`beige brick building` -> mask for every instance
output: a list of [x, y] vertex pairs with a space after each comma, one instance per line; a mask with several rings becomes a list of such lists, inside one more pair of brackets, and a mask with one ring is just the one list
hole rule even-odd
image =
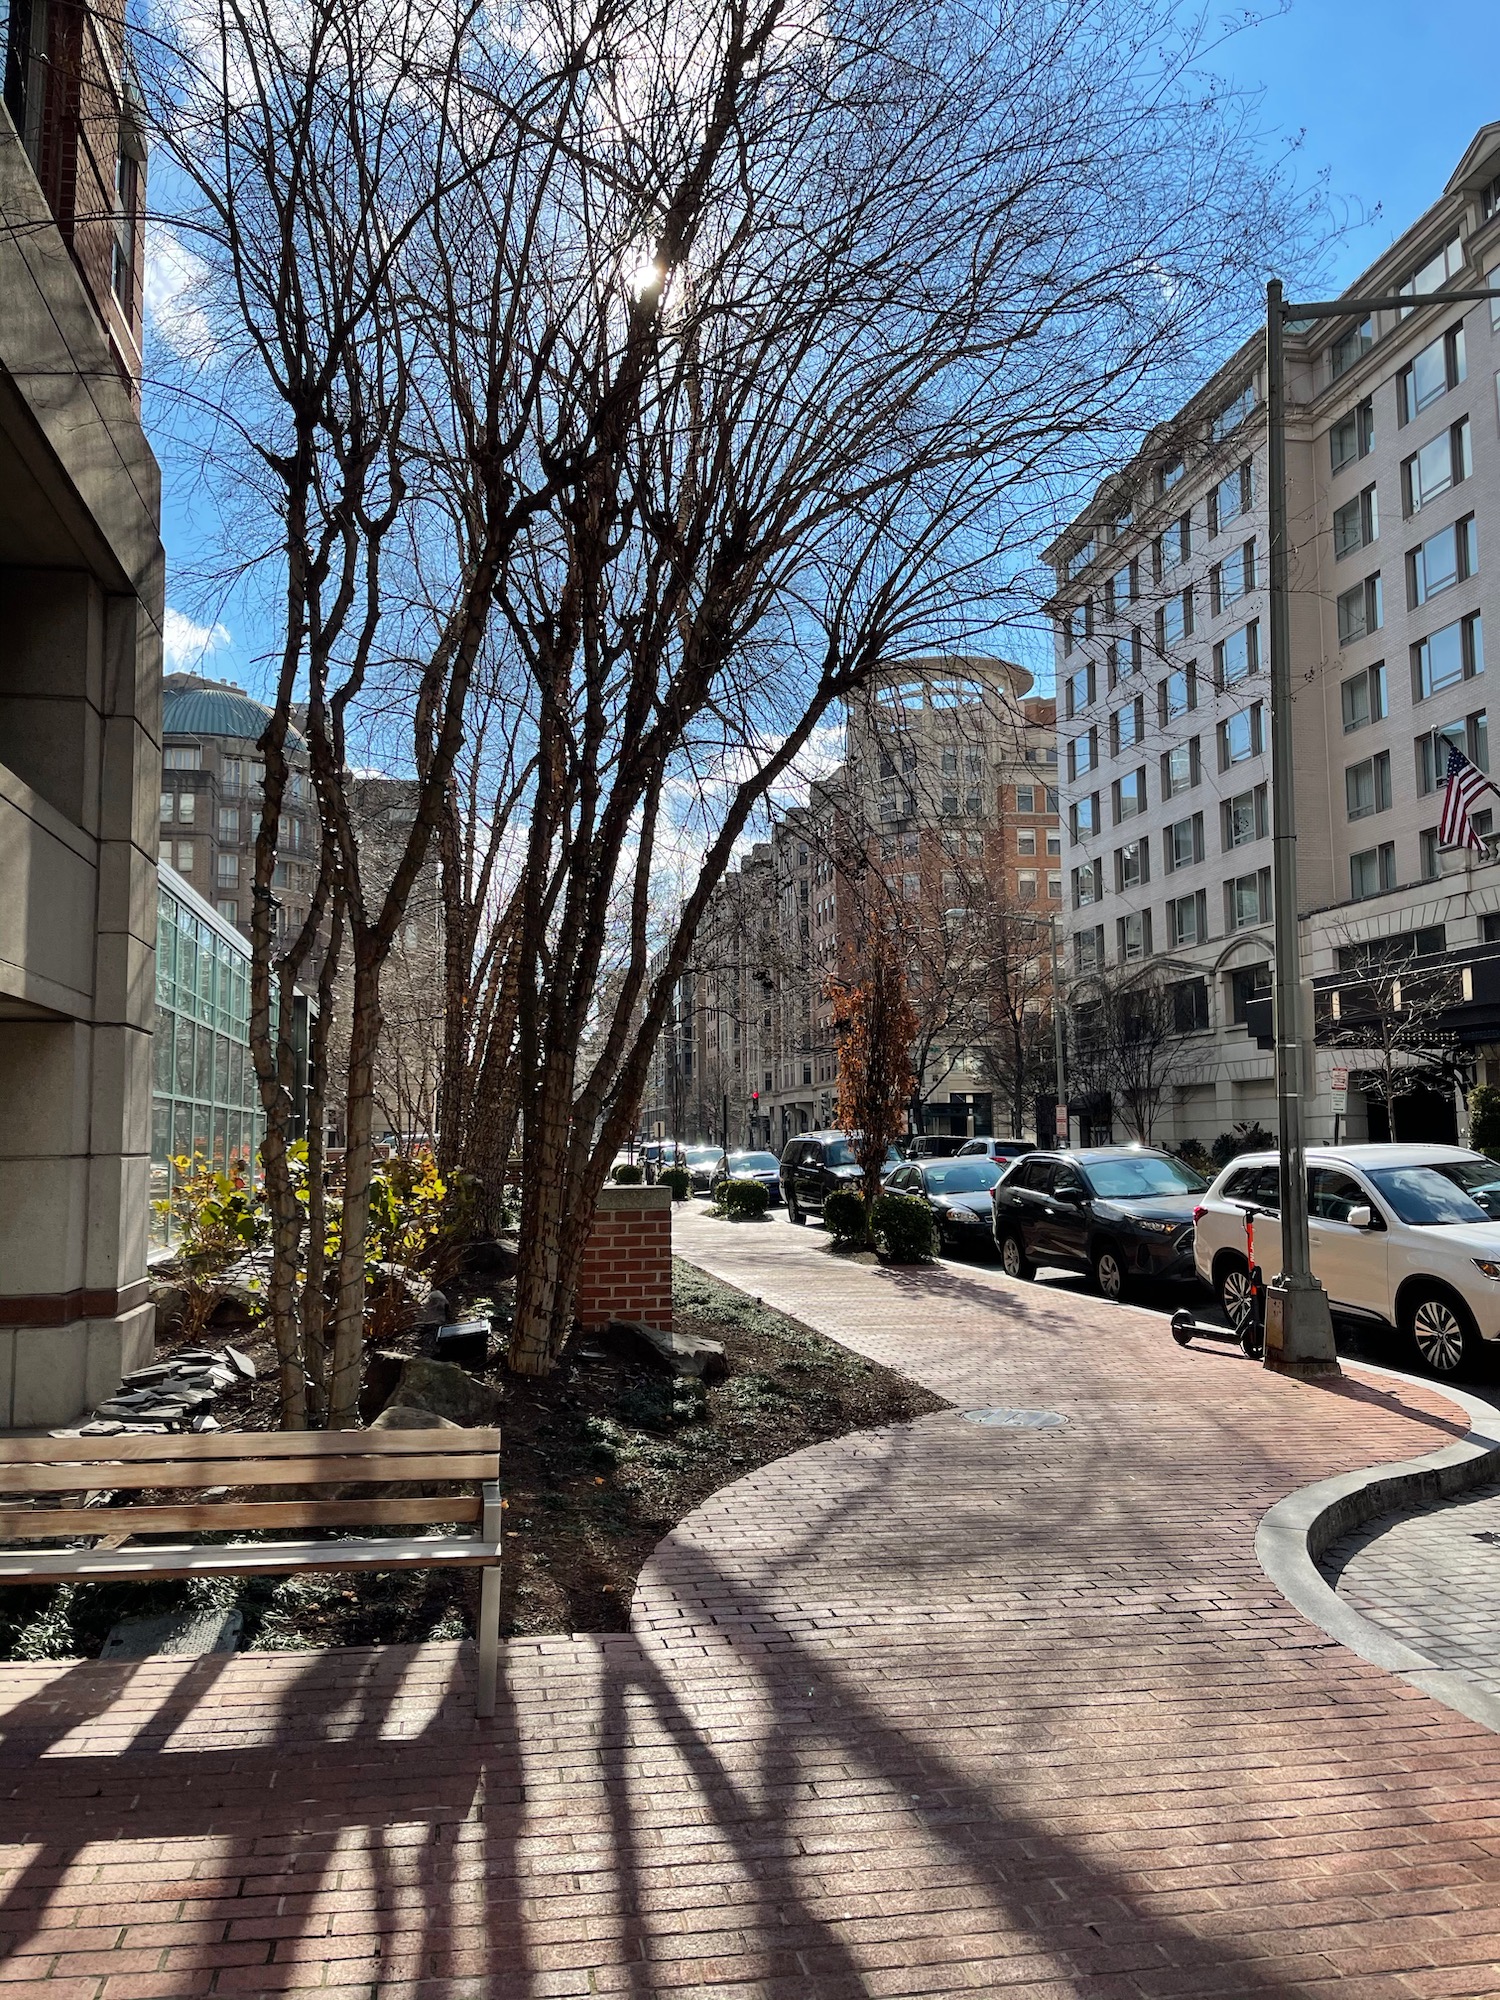
[[[1349, 290], [1411, 296], [1410, 309], [1294, 327], [1288, 337], [1288, 454], [1294, 755], [1305, 1006], [1327, 1023], [1333, 993], [1373, 952], [1461, 970], [1464, 1003], [1447, 1022], [1469, 1075], [1487, 1076], [1500, 1043], [1500, 872], [1493, 857], [1439, 849], [1437, 830], [1448, 746], [1490, 768], [1484, 623], [1500, 624], [1493, 601], [1500, 497], [1500, 310], [1421, 302], [1442, 287], [1486, 282], [1500, 263], [1500, 123], [1478, 133], [1439, 200]], [[1272, 959], [1263, 338], [1257, 334], [1098, 494], [1053, 545], [1061, 782], [1067, 853], [1068, 971], [1081, 995], [1096, 972], [1156, 964], [1173, 985], [1183, 1046], [1160, 1138], [1209, 1140], [1239, 1119], [1275, 1125], [1272, 1059], [1246, 1031], [1247, 1006], [1269, 990]], [[1385, 1110], [1359, 1089], [1359, 1054], [1320, 1048], [1307, 1136], [1328, 1140], [1338, 1111], [1345, 1136], [1384, 1136]], [[1403, 1105], [1404, 1137], [1453, 1135], [1462, 1118], [1451, 1069]], [[1332, 1096], [1334, 1067], [1350, 1069], [1347, 1105]]]

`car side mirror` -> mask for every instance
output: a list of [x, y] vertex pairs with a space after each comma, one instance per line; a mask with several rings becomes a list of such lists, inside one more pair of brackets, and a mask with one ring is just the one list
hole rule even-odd
[[1346, 1218], [1347, 1224], [1353, 1228], [1367, 1230], [1373, 1226], [1373, 1210], [1367, 1205], [1359, 1205], [1351, 1208]]
[[1084, 1199], [1083, 1189], [1074, 1186], [1054, 1189], [1054, 1200], [1069, 1205], [1081, 1205]]

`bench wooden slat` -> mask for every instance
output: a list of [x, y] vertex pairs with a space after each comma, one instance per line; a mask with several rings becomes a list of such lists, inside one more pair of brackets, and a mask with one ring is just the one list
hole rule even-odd
[[130, 1547], [108, 1550], [0, 1552], [0, 1583], [50, 1584], [86, 1581], [135, 1581], [215, 1575], [285, 1574], [300, 1571], [398, 1571], [403, 1569], [499, 1565], [499, 1548], [472, 1537], [434, 1537], [338, 1543], [235, 1544], [206, 1546]]
[[310, 1462], [287, 1459], [221, 1459], [209, 1466], [187, 1459], [177, 1462], [74, 1465], [7, 1465], [0, 1460], [0, 1493], [42, 1493], [152, 1489], [202, 1488], [210, 1484], [237, 1488], [262, 1486], [389, 1482], [396, 1476], [405, 1481], [486, 1481], [498, 1477], [498, 1454], [469, 1455], [453, 1452], [398, 1460], [360, 1455]]
[[100, 1461], [247, 1458], [314, 1458], [359, 1455], [425, 1456], [437, 1451], [499, 1454], [503, 1434], [498, 1428], [466, 1428], [460, 1431], [443, 1430], [296, 1432], [240, 1432], [118, 1435], [110, 1438], [20, 1438], [0, 1440], [0, 1474], [11, 1464], [89, 1464]]
[[295, 1501], [214, 1501], [168, 1505], [131, 1505], [125, 1508], [0, 1508], [0, 1537], [18, 1540], [50, 1539], [73, 1534], [104, 1535], [120, 1528], [132, 1535], [203, 1531], [392, 1525], [479, 1521], [483, 1502], [476, 1496]]

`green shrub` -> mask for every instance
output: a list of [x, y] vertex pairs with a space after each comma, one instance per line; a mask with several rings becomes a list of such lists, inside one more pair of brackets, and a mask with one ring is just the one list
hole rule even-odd
[[643, 1169], [639, 1164], [623, 1163], [613, 1168], [612, 1179], [616, 1185], [640, 1185], [643, 1181]]
[[763, 1216], [769, 1204], [769, 1191], [758, 1181], [747, 1179], [728, 1179], [720, 1183], [718, 1194], [719, 1204], [726, 1216], [732, 1219], [755, 1219]]
[[1260, 1125], [1258, 1121], [1236, 1123], [1229, 1132], [1220, 1134], [1210, 1147], [1213, 1167], [1221, 1169], [1242, 1153], [1272, 1150], [1276, 1143], [1275, 1136]]
[[866, 1206], [863, 1193], [853, 1189], [841, 1189], [830, 1192], [825, 1199], [823, 1217], [825, 1225], [836, 1242], [864, 1242], [867, 1236]]
[[1480, 1085], [1470, 1092], [1469, 1099], [1470, 1127], [1470, 1144], [1477, 1150], [1489, 1153], [1494, 1149], [1500, 1149], [1500, 1091], [1491, 1086]]
[[936, 1251], [936, 1233], [931, 1213], [925, 1202], [916, 1197], [886, 1193], [878, 1197], [873, 1207], [871, 1219], [877, 1248], [891, 1261], [897, 1263], [914, 1263], [930, 1260]]
[[1207, 1147], [1197, 1138], [1189, 1138], [1181, 1143], [1176, 1149], [1177, 1155], [1183, 1162], [1194, 1170], [1206, 1176], [1211, 1176], [1214, 1170], [1214, 1160]]
[[658, 1177], [658, 1184], [669, 1188], [677, 1201], [686, 1201], [691, 1191], [691, 1178], [687, 1169], [680, 1167], [665, 1169]]

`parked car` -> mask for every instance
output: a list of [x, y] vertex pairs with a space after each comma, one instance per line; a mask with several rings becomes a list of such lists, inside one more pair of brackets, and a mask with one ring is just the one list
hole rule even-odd
[[1039, 1264], [1086, 1270], [1103, 1297], [1118, 1301], [1134, 1279], [1193, 1280], [1194, 1207], [1208, 1184], [1183, 1162], [1161, 1151], [1134, 1146], [1090, 1148], [1071, 1152], [1033, 1151], [1006, 1169], [992, 1192], [992, 1229], [1003, 1268], [1011, 1277], [1030, 1278]]
[[932, 1213], [940, 1247], [966, 1249], [990, 1248], [991, 1191], [1001, 1177], [1002, 1167], [992, 1161], [976, 1158], [906, 1163], [890, 1171], [882, 1184], [892, 1192], [923, 1198]]
[[[784, 1148], [780, 1160], [780, 1180], [789, 1223], [804, 1224], [809, 1211], [821, 1213], [826, 1194], [838, 1189], [856, 1187], [862, 1178], [851, 1139], [841, 1132], [823, 1131], [794, 1137]], [[900, 1152], [894, 1145], [887, 1148], [886, 1171], [903, 1163]]]
[[968, 1140], [960, 1147], [957, 1158], [979, 1157], [1005, 1163], [1038, 1150], [1033, 1142], [1018, 1138], [985, 1136]]
[[[1500, 1340], [1500, 1186], [1495, 1162], [1478, 1153], [1451, 1146], [1385, 1143], [1307, 1149], [1310, 1263], [1338, 1314], [1395, 1328], [1412, 1342], [1418, 1358], [1437, 1375], [1454, 1376], [1471, 1367], [1483, 1342]], [[1221, 1172], [1196, 1209], [1195, 1256], [1198, 1273], [1214, 1288], [1232, 1322], [1245, 1310], [1248, 1282], [1244, 1246], [1245, 1207], [1254, 1206], [1255, 1259], [1268, 1279], [1280, 1268], [1279, 1165], [1275, 1153], [1240, 1155]]]
[[725, 1153], [722, 1147], [710, 1144], [696, 1144], [685, 1147], [684, 1163], [689, 1174], [691, 1191], [695, 1195], [709, 1195], [724, 1163]]
[[753, 1180], [765, 1187], [770, 1205], [779, 1205], [781, 1198], [780, 1165], [774, 1153], [765, 1151], [736, 1151], [725, 1155], [714, 1183], [714, 1191], [716, 1195], [726, 1180], [735, 1179]]
[[685, 1164], [685, 1149], [675, 1139], [659, 1139], [646, 1142], [639, 1150], [638, 1157], [645, 1170], [645, 1178], [648, 1183], [654, 1183], [662, 1172], [668, 1168]]
[[964, 1143], [960, 1137], [940, 1134], [920, 1134], [911, 1139], [906, 1150], [906, 1158], [913, 1160], [951, 1158], [957, 1154]]

